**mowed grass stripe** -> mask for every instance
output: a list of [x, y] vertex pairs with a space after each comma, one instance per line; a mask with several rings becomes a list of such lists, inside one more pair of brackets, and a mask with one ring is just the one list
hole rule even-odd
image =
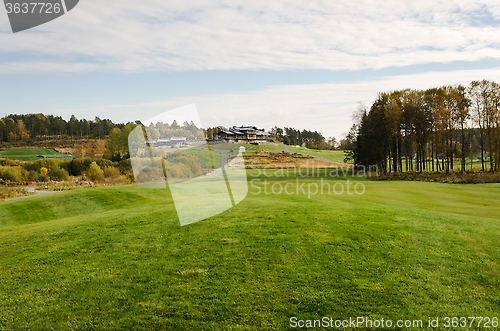
[[59, 155], [59, 153], [53, 149], [41, 148], [21, 148], [17, 149], [12, 149], [0, 151], [0, 158], [4, 158], [15, 159], [26, 161], [33, 161], [37, 160], [37, 155]]
[[[362, 177], [348, 175], [344, 177], [341, 170], [335, 178], [336, 170], [329, 169], [316, 171], [315, 173], [303, 171], [301, 177], [298, 171], [295, 175], [292, 169], [288, 172], [279, 170], [269, 169], [263, 171], [255, 170], [248, 171], [250, 183], [250, 195], [260, 192], [265, 196], [270, 196], [277, 192], [283, 193], [275, 198], [285, 200], [295, 196], [308, 197], [312, 200], [318, 199], [327, 203], [335, 203], [339, 201], [354, 204], [372, 204], [393, 207], [413, 208], [454, 214], [496, 218], [500, 220], [500, 184], [456, 184], [410, 181], [372, 181]], [[285, 187], [289, 183], [287, 188], [290, 195], [285, 193]], [[355, 194], [355, 188], [357, 184], [356, 191], [365, 193]]]

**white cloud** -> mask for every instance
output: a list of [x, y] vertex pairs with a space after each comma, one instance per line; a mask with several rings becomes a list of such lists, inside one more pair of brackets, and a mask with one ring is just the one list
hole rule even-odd
[[265, 89], [244, 93], [222, 94], [203, 96], [177, 97], [162, 101], [127, 105], [113, 105], [90, 108], [53, 110], [52, 113], [69, 118], [71, 114], [85, 118], [97, 116], [119, 122], [134, 121], [138, 119], [144, 121], [169, 110], [195, 102], [200, 115], [201, 123], [205, 126], [255, 125], [269, 129], [275, 126], [283, 127], [285, 126], [318, 131], [327, 137], [332, 136], [338, 138], [349, 129], [352, 123], [350, 116], [357, 106], [357, 102], [361, 101], [368, 105], [372, 103], [380, 92], [409, 88], [424, 89], [446, 85], [459, 84], [468, 85], [472, 80], [483, 79], [496, 80], [500, 75], [500, 67], [483, 70], [474, 70], [447, 72], [434, 72], [411, 75], [389, 77], [377, 80], [328, 84], [291, 85], [273, 86]]
[[[204, 1], [172, 1], [152, 0], [139, 2], [130, 0], [83, 0], [68, 14], [36, 29], [54, 32], [45, 34], [25, 32], [1, 35], [0, 53], [21, 53], [28, 55], [28, 59], [0, 63], [0, 73], [37, 72], [80, 72], [84, 71], [121, 72], [256, 69], [327, 69], [334, 70], [390, 67], [432, 62], [473, 61], [500, 57], [500, 35], [496, 26], [487, 24], [492, 17], [500, 20], [500, 6], [497, 1], [448, 0], [444, 1], [403, 1], [399, 0], [376, 2], [370, 0], [348, 1], [245, 1], [239, 0], [208, 2]], [[9, 30], [6, 14], [0, 24], [0, 29]]]

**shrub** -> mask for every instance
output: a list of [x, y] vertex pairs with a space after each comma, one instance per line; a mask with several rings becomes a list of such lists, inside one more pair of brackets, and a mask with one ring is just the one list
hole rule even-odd
[[32, 163], [29, 163], [25, 164], [25, 169], [28, 170], [32, 170], [40, 172], [42, 167], [43, 168], [49, 169], [56, 165], [60, 165], [61, 161], [57, 159], [40, 159]]
[[20, 168], [16, 168], [15, 170], [20, 178], [21, 181], [29, 181], [29, 172], [24, 169], [19, 167]]
[[87, 171], [87, 177], [88, 177], [93, 181], [103, 180], [104, 174], [102, 170], [97, 164], [95, 161], [91, 163], [88, 170]]
[[48, 172], [47, 174], [50, 178], [51, 179], [57, 181], [65, 181], [69, 179], [69, 175], [67, 171], [63, 169], [59, 166], [58, 165], [54, 165]]
[[21, 180], [21, 179], [17, 173], [11, 169], [0, 168], [0, 179], [3, 179], [4, 181], [17, 182]]
[[103, 173], [106, 178], [116, 178], [121, 176], [121, 172], [116, 168], [112, 167], [106, 167], [103, 169]]
[[29, 171], [28, 180], [31, 181], [39, 181], [40, 175], [41, 174], [35, 171], [31, 170]]
[[40, 174], [43, 175], [47, 175], [48, 171], [49, 170], [45, 167], [41, 167], [40, 170]]
[[86, 163], [86, 159], [82, 158], [77, 158], [79, 159], [74, 159], [69, 162], [67, 168], [68, 166], [68, 171], [70, 175], [75, 176], [79, 176], [89, 167]]
[[1, 159], [0, 160], [0, 166], [18, 166], [24, 164], [24, 161], [18, 160], [16, 160], [5, 158]]
[[0, 186], [0, 199], [4, 199], [11, 198], [19, 196], [26, 195], [27, 193], [25, 189], [21, 188], [15, 188]]
[[107, 167], [113, 167], [115, 164], [116, 163], [110, 160], [104, 159], [100, 158], [102, 159], [96, 159], [94, 160], [101, 169]]
[[135, 183], [135, 178], [133, 173], [129, 174], [126, 177], [126, 181], [128, 184], [133, 183]]
[[47, 182], [49, 181], [49, 177], [46, 175], [40, 175], [39, 177], [39, 181], [42, 182]]
[[74, 176], [78, 176], [82, 175], [85, 171], [89, 169], [89, 168], [92, 163], [96, 163], [101, 169], [107, 167], [111, 167], [115, 165], [112, 161], [105, 159], [80, 158], [76, 158], [65, 164], [70, 175]]

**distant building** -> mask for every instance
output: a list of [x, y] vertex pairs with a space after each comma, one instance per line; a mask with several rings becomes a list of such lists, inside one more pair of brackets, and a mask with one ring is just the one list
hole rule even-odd
[[218, 133], [219, 139], [229, 141], [227, 142], [242, 143], [254, 143], [254, 144], [270, 142], [273, 141], [269, 134], [262, 129], [258, 129], [257, 127], [253, 126], [244, 126], [238, 127], [234, 126], [227, 130], [223, 130]]
[[186, 142], [186, 137], [173, 137], [171, 138], [160, 138], [156, 140], [151, 140], [146, 142], [148, 145], [157, 148], [162, 148], [166, 149], [174, 147], [182, 147]]

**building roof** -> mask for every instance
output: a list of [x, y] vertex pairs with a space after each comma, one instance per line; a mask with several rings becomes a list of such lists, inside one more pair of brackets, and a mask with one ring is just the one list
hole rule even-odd
[[238, 129], [240, 131], [259, 130], [256, 128], [258, 127], [252, 126], [243, 126], [239, 127], [233, 127], [234, 129]]
[[269, 133], [266, 132], [262, 129], [258, 129], [257, 127], [253, 126], [244, 126], [236, 127], [238, 126], [234, 126], [230, 128], [221, 131], [219, 132], [229, 136], [242, 135], [242, 136], [250, 134], [252, 135], [263, 136], [269, 136]]

